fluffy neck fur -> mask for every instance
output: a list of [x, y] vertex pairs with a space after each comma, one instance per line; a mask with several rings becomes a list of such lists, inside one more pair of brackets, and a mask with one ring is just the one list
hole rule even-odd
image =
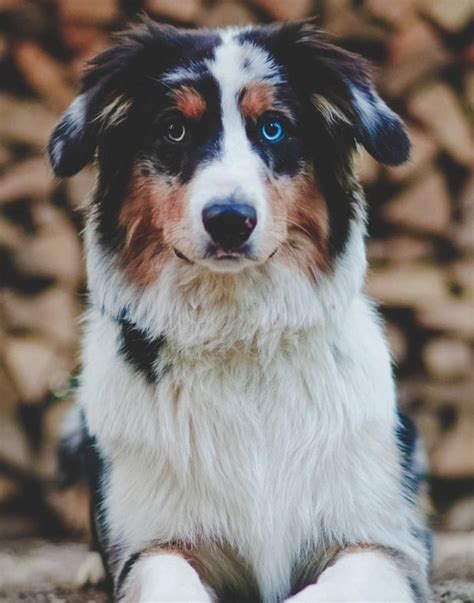
[[141, 290], [121, 274], [113, 257], [100, 248], [96, 240], [94, 221], [90, 218], [86, 233], [87, 264], [92, 305], [111, 318], [116, 318], [126, 311], [129, 318], [152, 336], [164, 336], [180, 349], [217, 351], [240, 345], [259, 345], [277, 331], [292, 333], [316, 327], [323, 329], [339, 323], [352, 300], [361, 293], [366, 271], [366, 258], [363, 238], [364, 230], [359, 221], [353, 221], [346, 249], [337, 260], [332, 272], [313, 281], [303, 274], [275, 259], [264, 265], [235, 274], [217, 274], [199, 266], [187, 264], [175, 257], [166, 263], [157, 284]]

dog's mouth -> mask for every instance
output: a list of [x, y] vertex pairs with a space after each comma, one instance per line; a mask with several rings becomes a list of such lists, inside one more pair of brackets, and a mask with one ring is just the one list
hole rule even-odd
[[188, 258], [180, 251], [177, 248], [173, 247], [173, 250], [175, 254], [178, 258], [183, 260], [187, 262], [188, 263], [192, 264], [193, 262]]
[[[245, 247], [238, 250], [226, 250], [219, 247], [213, 247], [208, 249], [203, 259], [206, 260], [214, 260], [218, 262], [233, 262], [237, 263], [243, 260], [247, 260], [252, 262], [256, 262], [257, 258], [253, 257], [249, 250]], [[195, 263], [178, 249], [174, 247], [173, 250], [176, 256], [180, 259], [190, 264]], [[278, 247], [264, 260], [267, 261], [273, 257], [278, 252]]]

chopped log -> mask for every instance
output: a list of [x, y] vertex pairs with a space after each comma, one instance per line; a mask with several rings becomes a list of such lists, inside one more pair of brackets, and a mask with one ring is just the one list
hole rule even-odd
[[367, 287], [367, 293], [383, 305], [401, 307], [424, 307], [437, 301], [442, 304], [448, 297], [447, 285], [442, 271], [432, 267], [419, 264], [389, 266], [385, 268], [374, 269], [369, 276]]
[[469, 123], [456, 96], [448, 86], [442, 83], [434, 83], [423, 88], [414, 94], [409, 101], [408, 106], [409, 113], [416, 119], [423, 123], [438, 143], [460, 163], [469, 167], [474, 165], [474, 146]]
[[199, 21], [200, 24], [209, 27], [222, 27], [234, 25], [244, 25], [256, 22], [255, 14], [244, 4], [234, 1], [224, 1], [215, 5], [208, 11], [204, 13]]
[[427, 290], [425, 301], [427, 302], [417, 315], [417, 320], [420, 326], [430, 329], [448, 333], [453, 336], [461, 339], [474, 340], [474, 306], [470, 300], [461, 300], [455, 299], [442, 301], [438, 301], [435, 297], [431, 297], [431, 293]]
[[393, 182], [400, 182], [412, 176], [417, 172], [426, 167], [433, 159], [438, 149], [438, 146], [432, 137], [419, 128], [410, 125], [407, 129], [412, 145], [409, 161], [399, 166], [393, 166], [385, 168], [388, 176]]
[[313, 0], [252, 0], [252, 2], [256, 7], [261, 9], [274, 19], [285, 20], [299, 19], [309, 15], [313, 7]]
[[[120, 15], [119, 8], [119, 0], [58, 0], [58, 11], [61, 20], [68, 23], [82, 23], [98, 25], [106, 25], [118, 19]], [[175, 1], [176, 5], [183, 0]]]
[[200, 13], [202, 8], [200, 0], [145, 0], [145, 10], [156, 16], [182, 22], [189, 23], [199, 18]]
[[399, 328], [393, 323], [387, 322], [385, 326], [385, 331], [387, 336], [392, 357], [398, 365], [402, 364], [406, 357], [407, 351], [407, 341], [403, 331]]
[[438, 171], [431, 171], [397, 196], [383, 209], [382, 214], [388, 222], [424, 232], [438, 234], [444, 233], [449, 226], [451, 218], [451, 200], [444, 179]]
[[54, 114], [46, 109], [37, 102], [26, 101], [17, 99], [11, 96], [0, 94], [0, 137], [3, 143], [25, 144], [43, 152], [49, 137], [55, 125], [57, 118]]
[[30, 86], [37, 92], [40, 97], [44, 98], [50, 107], [57, 111], [61, 111], [65, 109], [74, 97], [74, 91], [68, 82], [64, 68], [42, 49], [36, 42], [30, 41], [22, 41], [16, 43], [13, 49], [16, 64]]
[[454, 283], [461, 287], [464, 295], [469, 297], [474, 301], [474, 258], [470, 257], [466, 257], [456, 262], [450, 266], [449, 271], [452, 279]]
[[0, 505], [4, 505], [20, 494], [20, 485], [16, 480], [0, 475]]
[[74, 349], [78, 338], [77, 328], [79, 311], [73, 292], [54, 287], [34, 296], [20, 294], [10, 290], [0, 291], [0, 307], [4, 322], [8, 329], [26, 331], [36, 334], [69, 352]]
[[46, 498], [48, 503], [61, 518], [65, 525], [78, 536], [89, 537], [90, 528], [89, 511], [89, 490], [84, 484], [63, 489], [56, 489], [47, 493]]
[[[430, 463], [430, 468], [433, 475], [442, 478], [455, 478], [462, 479], [474, 477], [474, 456], [473, 452], [474, 432], [474, 421], [472, 417], [469, 419], [465, 418], [457, 422], [456, 427], [444, 435], [432, 453]], [[474, 400], [474, 388], [472, 394]]]
[[13, 417], [7, 418], [2, 417], [0, 424], [0, 460], [9, 464], [16, 469], [23, 471], [28, 471], [31, 466], [31, 451], [25, 434]]
[[365, 0], [364, 5], [373, 16], [392, 25], [406, 27], [409, 22], [415, 17], [417, 4], [417, 0], [398, 0], [395, 2], [387, 2], [387, 0]]
[[38, 233], [22, 246], [13, 257], [17, 270], [24, 275], [48, 277], [70, 287], [77, 287], [83, 278], [82, 259], [81, 247], [76, 233], [71, 223], [62, 214], [59, 210], [44, 205], [35, 207], [35, 220], [38, 225]]
[[398, 235], [382, 240], [380, 239], [368, 241], [368, 256], [370, 261], [389, 261], [402, 263], [405, 262], [412, 262], [416, 260], [428, 259], [433, 256], [433, 246], [431, 242], [407, 235]]
[[0, 170], [4, 170], [10, 162], [12, 158], [12, 155], [7, 147], [2, 144], [0, 144]]
[[97, 175], [95, 168], [89, 166], [84, 169], [66, 182], [68, 197], [70, 204], [74, 209], [82, 209], [86, 207], [90, 196], [95, 186]]
[[467, 343], [453, 339], [447, 338], [432, 338], [426, 345], [423, 350], [423, 359], [426, 369], [433, 378], [445, 380], [450, 380], [465, 376], [469, 376], [473, 368], [473, 360], [472, 351]]
[[373, 158], [365, 150], [360, 153], [358, 157], [358, 161], [359, 177], [362, 184], [365, 185], [373, 184], [377, 179], [380, 172], [380, 164]]
[[467, 106], [473, 108], [474, 106], [474, 69], [466, 73], [465, 80], [466, 102]]
[[100, 28], [88, 24], [78, 23], [65, 23], [60, 30], [62, 40], [66, 48], [75, 53], [85, 53], [90, 52], [90, 49], [102, 44], [106, 37]]
[[389, 61], [380, 74], [379, 82], [388, 93], [394, 96], [400, 94], [421, 77], [438, 69], [449, 62], [449, 55], [443, 46], [440, 39], [429, 25], [420, 20], [416, 20], [407, 27], [399, 30], [389, 39]]
[[470, 0], [421, 0], [421, 11], [436, 23], [447, 31], [454, 33], [464, 28], [474, 17], [474, 3]]
[[376, 40], [383, 42], [386, 37], [386, 33], [384, 29], [364, 18], [360, 12], [356, 12], [353, 8], [351, 0], [332, 0], [326, 3], [324, 9], [324, 28], [332, 34], [339, 36], [357, 37], [361, 39]]
[[0, 247], [2, 247], [10, 252], [16, 250], [24, 243], [25, 237], [23, 230], [18, 226], [5, 219], [0, 218]]
[[[0, 364], [0, 423], [15, 415], [17, 406], [19, 399], [17, 390], [8, 372], [2, 364]], [[1, 351], [3, 356], [3, 345]]]
[[464, 532], [474, 532], [474, 496], [467, 496], [456, 502], [449, 510], [444, 520], [444, 524], [448, 530]]
[[474, 176], [469, 179], [466, 185], [459, 201], [460, 222], [452, 230], [452, 238], [461, 251], [468, 253], [474, 252]]
[[51, 388], [57, 387], [67, 379], [67, 362], [56, 353], [53, 345], [37, 337], [27, 336], [25, 337], [9, 337], [4, 352], [4, 359], [5, 365], [17, 389], [20, 399], [26, 403], [33, 403], [41, 401]]
[[0, 206], [11, 201], [21, 198], [44, 198], [51, 193], [54, 187], [54, 182], [51, 170], [48, 165], [44, 157], [39, 157], [26, 160], [12, 167], [4, 176], [0, 178]]

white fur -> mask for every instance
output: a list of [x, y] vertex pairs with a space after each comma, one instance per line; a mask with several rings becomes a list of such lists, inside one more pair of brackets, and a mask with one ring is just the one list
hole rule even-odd
[[82, 587], [89, 585], [97, 585], [106, 579], [105, 571], [102, 559], [99, 553], [94, 551], [89, 551], [80, 566], [76, 576], [76, 582], [77, 586]]
[[352, 90], [353, 102], [358, 111], [359, 117], [369, 133], [375, 135], [377, 131], [381, 128], [382, 115], [389, 116], [398, 119], [396, 116], [381, 98], [374, 92], [370, 98], [364, 93], [352, 86]]
[[147, 555], [138, 561], [129, 580], [132, 584], [128, 586], [127, 594], [120, 600], [124, 603], [212, 603], [213, 600], [210, 593], [201, 582], [198, 575], [191, 565], [178, 555], [172, 554]]
[[93, 294], [110, 316], [125, 300], [132, 302], [131, 319], [170, 339], [161, 361], [172, 368], [158, 386], [148, 385], [117, 353], [118, 332], [115, 323], [96, 312], [90, 313], [84, 352], [85, 365], [81, 395], [90, 426], [106, 453], [113, 458], [107, 502], [111, 532], [124, 544], [123, 558], [155, 541], [217, 539], [228, 543], [243, 555], [254, 569], [265, 603], [289, 591], [291, 566], [305, 548], [322, 549], [326, 543], [372, 542], [399, 550], [417, 562], [423, 552], [409, 532], [414, 518], [401, 493], [399, 460], [395, 442], [395, 403], [388, 351], [375, 314], [359, 291], [365, 266], [360, 229], [354, 227], [352, 239], [334, 274], [313, 287], [305, 278], [275, 262], [264, 269], [252, 269], [233, 276], [235, 298], [226, 306], [227, 285], [223, 276], [177, 262], [171, 265], [153, 291], [138, 298], [129, 290], [116, 287], [118, 277], [98, 280], [92, 271]]
[[288, 603], [414, 603], [414, 598], [406, 578], [397, 566], [395, 561], [385, 553], [378, 551], [362, 551], [341, 556], [334, 565], [324, 571], [315, 585], [311, 585], [293, 597], [287, 600]]

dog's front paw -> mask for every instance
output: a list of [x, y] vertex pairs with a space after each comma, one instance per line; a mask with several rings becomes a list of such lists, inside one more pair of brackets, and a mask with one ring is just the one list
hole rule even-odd
[[123, 603], [213, 603], [215, 599], [211, 589], [204, 585], [195, 569], [184, 559], [176, 554], [161, 553], [142, 557], [135, 567], [133, 572], [125, 587], [125, 591], [119, 602]]
[[89, 551], [80, 566], [77, 573], [75, 581], [77, 586], [82, 588], [91, 585], [95, 586], [105, 580], [105, 570], [100, 553], [93, 551]]

